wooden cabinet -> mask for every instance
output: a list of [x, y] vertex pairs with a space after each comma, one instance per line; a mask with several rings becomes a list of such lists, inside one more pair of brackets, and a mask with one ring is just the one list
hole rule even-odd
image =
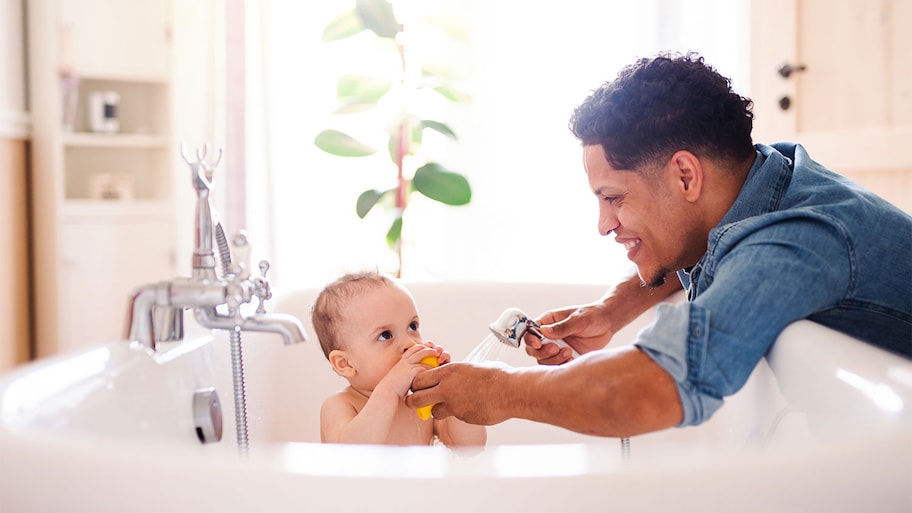
[[157, 209], [149, 209], [146, 213], [136, 210], [127, 216], [119, 216], [94, 208], [89, 208], [83, 213], [72, 211], [67, 214], [61, 232], [61, 269], [59, 286], [60, 304], [66, 306], [61, 310], [60, 324], [68, 329], [62, 339], [68, 348], [121, 339], [125, 328], [129, 292], [139, 285], [156, 282], [171, 276], [168, 269], [172, 251], [169, 244], [159, 242], [173, 240], [173, 232], [169, 224], [159, 221]]
[[140, 78], [149, 80], [168, 81], [170, 73], [170, 42], [171, 36], [169, 0], [118, 1], [114, 0], [57, 0], [59, 4], [59, 20], [61, 35], [61, 60], [64, 65], [70, 65], [82, 76], [91, 77]]
[[[171, 5], [169, 0], [126, 2], [119, 0], [28, 0], [30, 91], [33, 119], [32, 182], [36, 340], [38, 356], [45, 356], [99, 341], [122, 339], [128, 296], [136, 286], [173, 276], [175, 243], [173, 174], [179, 158], [172, 134]], [[93, 110], [93, 95], [114, 95], [117, 104], [105, 105], [103, 114]], [[91, 122], [94, 114], [116, 121], [116, 128], [102, 130]]]

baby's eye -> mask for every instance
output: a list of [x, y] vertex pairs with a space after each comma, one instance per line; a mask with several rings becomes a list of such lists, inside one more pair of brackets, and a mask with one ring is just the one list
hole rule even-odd
[[382, 341], [389, 340], [392, 338], [392, 332], [389, 330], [385, 330], [379, 335], [378, 339]]
[[416, 321], [412, 321], [409, 325], [409, 330], [414, 331], [418, 331], [419, 327], [419, 323]]

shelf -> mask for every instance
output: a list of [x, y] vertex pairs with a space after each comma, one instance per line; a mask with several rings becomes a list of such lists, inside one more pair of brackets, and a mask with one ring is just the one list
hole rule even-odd
[[[133, 80], [120, 81], [106, 80], [91, 80], [78, 76], [78, 81], [61, 80], [60, 86], [65, 92], [67, 110], [62, 118], [66, 120], [62, 125], [72, 127], [69, 133], [76, 135], [160, 135], [170, 132], [170, 118], [168, 114], [170, 102], [169, 88], [167, 83]], [[95, 93], [115, 93], [120, 100], [115, 109], [119, 129], [111, 133], [100, 133], [92, 130], [91, 115], [92, 104], [91, 99]]]
[[168, 87], [170, 78], [166, 76], [143, 75], [121, 74], [111, 73], [107, 74], [93, 73], [83, 73], [78, 70], [75, 70], [70, 73], [84, 83], [92, 83], [96, 82], [105, 83], [130, 83], [140, 85], [159, 86]]
[[127, 222], [138, 217], [162, 218], [173, 214], [175, 208], [169, 201], [147, 200], [66, 200], [62, 206], [61, 213], [62, 217], [72, 220], [80, 220], [104, 218], [112, 222], [122, 221]]
[[167, 148], [170, 143], [166, 137], [157, 135], [137, 134], [99, 134], [87, 132], [72, 132], [63, 134], [63, 144], [69, 147], [100, 148], [141, 148], [146, 149]]
[[[128, 287], [173, 274], [176, 239], [174, 180], [176, 159], [173, 145], [174, 113], [171, 30], [172, 0], [144, 0], [136, 3], [119, 0], [28, 0], [29, 93], [32, 107], [32, 233], [35, 345], [37, 354], [44, 356], [79, 348], [85, 341], [109, 339], [113, 325], [98, 312], [120, 311]], [[92, 127], [112, 129], [108, 132], [94, 131]], [[86, 290], [91, 292], [91, 301], [85, 301]], [[97, 94], [108, 100], [99, 105]]]

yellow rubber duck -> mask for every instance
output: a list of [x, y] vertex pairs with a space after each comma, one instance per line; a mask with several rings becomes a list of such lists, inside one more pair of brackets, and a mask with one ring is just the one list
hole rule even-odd
[[[423, 420], [427, 420], [431, 418], [432, 412], [433, 404], [427, 406], [418, 408], [416, 410], [418, 416]], [[439, 367], [439, 362], [437, 356], [429, 356], [422, 359], [420, 363], [434, 367]]]

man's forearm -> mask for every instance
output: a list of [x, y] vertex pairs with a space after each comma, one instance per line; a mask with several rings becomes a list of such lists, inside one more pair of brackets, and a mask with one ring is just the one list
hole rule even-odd
[[658, 287], [647, 287], [635, 274], [612, 289], [599, 300], [605, 305], [607, 311], [612, 312], [612, 318], [618, 323], [614, 328], [615, 332], [627, 325], [647, 310], [666, 299], [674, 293], [682, 289], [682, 284], [675, 273], [671, 273], [666, 276], [665, 283]]
[[508, 417], [517, 417], [559, 426], [589, 435], [622, 437], [660, 430], [680, 424], [683, 414], [675, 383], [671, 377], [636, 346], [628, 346], [618, 349], [593, 352], [560, 367], [531, 367], [519, 369], [509, 377], [497, 399]]

